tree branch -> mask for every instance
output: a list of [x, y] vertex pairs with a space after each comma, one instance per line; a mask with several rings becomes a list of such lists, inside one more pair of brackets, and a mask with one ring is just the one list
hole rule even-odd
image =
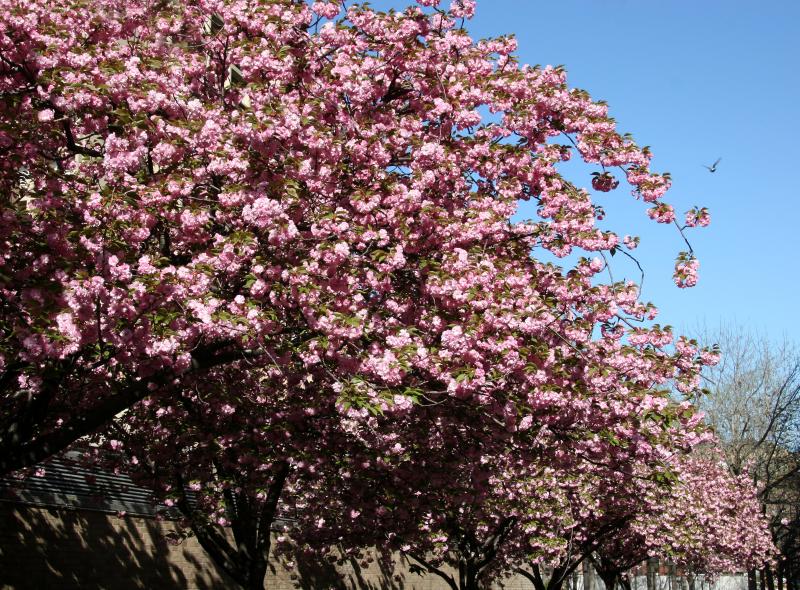
[[425, 568], [431, 573], [433, 573], [441, 577], [449, 585], [452, 590], [459, 590], [454, 578], [452, 576], [448, 575], [440, 569], [434, 566], [413, 552], [406, 552], [405, 554], [412, 558]]

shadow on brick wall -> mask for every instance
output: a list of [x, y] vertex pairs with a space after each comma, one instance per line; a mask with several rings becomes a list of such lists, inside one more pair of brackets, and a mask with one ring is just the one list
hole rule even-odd
[[296, 573], [293, 580], [297, 588], [301, 590], [413, 590], [413, 586], [406, 586], [403, 575], [386, 568], [381, 562], [374, 562], [365, 568], [356, 558], [350, 558], [345, 566], [337, 568], [333, 564], [297, 559]]
[[[172, 522], [140, 517], [124, 517], [93, 511], [33, 507], [0, 501], [0, 590], [233, 590], [239, 587], [220, 572], [195, 540], [190, 537], [177, 546], [169, 544], [165, 535], [174, 529]], [[298, 560], [295, 568], [288, 571], [275, 561], [271, 561], [264, 587], [274, 590], [444, 590], [447, 586], [434, 575], [420, 576], [410, 572], [407, 564], [402, 558], [395, 571], [387, 570], [381, 561], [360, 562], [354, 558], [339, 566], [317, 560]], [[509, 590], [530, 589], [529, 582], [509, 579], [491, 587]]]
[[164, 536], [164, 525], [156, 520], [145, 518], [126, 518], [95, 512], [3, 506], [0, 510], [0, 588], [19, 590], [60, 589], [112, 589], [117, 590], [149, 589], [214, 590], [234, 587], [222, 579], [209, 562], [205, 561], [187, 546], [170, 546]]
[[[173, 529], [171, 522], [139, 517], [123, 517], [95, 511], [32, 507], [14, 503], [0, 502], [0, 590], [231, 590], [239, 587], [221, 572], [193, 538], [186, 539], [178, 546], [169, 543], [165, 535]], [[316, 561], [298, 561], [296, 569], [289, 571], [272, 561], [265, 581], [265, 587], [286, 590], [413, 590], [414, 586], [403, 583], [403, 575], [395, 576], [376, 561], [364, 567], [353, 559], [338, 570], [332, 564]]]

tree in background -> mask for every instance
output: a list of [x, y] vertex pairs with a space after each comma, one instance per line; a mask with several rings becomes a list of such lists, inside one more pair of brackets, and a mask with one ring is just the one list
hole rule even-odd
[[[775, 543], [782, 553], [775, 572], [768, 568], [760, 573], [762, 586], [771, 590], [787, 581], [794, 587], [800, 574], [798, 548], [800, 489], [800, 353], [787, 341], [775, 342], [734, 327], [722, 327], [715, 331], [707, 331], [703, 338], [719, 342], [722, 352], [722, 361], [716, 366], [705, 370], [708, 384], [707, 394], [697, 399], [699, 407], [705, 411], [720, 440], [726, 461], [734, 474], [750, 477], [757, 490], [762, 509], [769, 521]], [[756, 584], [757, 571], [750, 571], [750, 587]]]
[[367, 546], [406, 555], [416, 571], [441, 577], [453, 590], [471, 590], [500, 576], [518, 573], [529, 578], [537, 590], [559, 588], [586, 558], [597, 562], [603, 579], [613, 586], [622, 573], [653, 555], [668, 555], [694, 572], [715, 574], [760, 565], [772, 557], [773, 548], [748, 478], [732, 478], [718, 456], [702, 448], [688, 455], [705, 430], [688, 403], [674, 404], [665, 396], [641, 398], [639, 411], [621, 412], [623, 400], [615, 400], [617, 411], [598, 425], [596, 413], [586, 423], [564, 414], [538, 416], [532, 429], [512, 432], [481, 421], [481, 416], [464, 417], [456, 407], [445, 422], [436, 408], [415, 407], [397, 428], [392, 420], [380, 416], [350, 426], [364, 445], [359, 453], [351, 446], [343, 459], [320, 470], [318, 481], [297, 493], [300, 501], [299, 519], [281, 551], [336, 561], [344, 554], [357, 554]]
[[597, 571], [608, 590], [613, 590], [615, 583], [630, 589], [630, 584], [623, 574], [637, 565], [653, 557], [665, 557], [685, 571], [690, 587], [694, 589], [694, 577], [698, 575], [716, 575], [762, 567], [774, 560], [776, 552], [751, 481], [747, 475], [732, 476], [720, 451], [714, 447], [701, 447], [693, 453], [675, 457], [672, 462], [675, 476], [674, 486], [644, 489], [640, 507], [626, 524], [604, 540], [591, 557]]

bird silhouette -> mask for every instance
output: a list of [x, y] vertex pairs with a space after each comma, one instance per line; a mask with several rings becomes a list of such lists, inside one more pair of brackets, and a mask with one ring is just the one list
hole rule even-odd
[[711, 166], [708, 166], [704, 165], [702, 166], [709, 170], [709, 172], [713, 173], [717, 171], [717, 166], [720, 162], [722, 158], [718, 158]]

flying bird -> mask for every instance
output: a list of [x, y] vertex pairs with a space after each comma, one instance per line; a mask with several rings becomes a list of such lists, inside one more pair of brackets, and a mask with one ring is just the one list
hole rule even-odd
[[702, 165], [706, 168], [712, 173], [716, 172], [717, 168], [717, 166], [720, 162], [722, 158], [718, 158], [711, 166]]

